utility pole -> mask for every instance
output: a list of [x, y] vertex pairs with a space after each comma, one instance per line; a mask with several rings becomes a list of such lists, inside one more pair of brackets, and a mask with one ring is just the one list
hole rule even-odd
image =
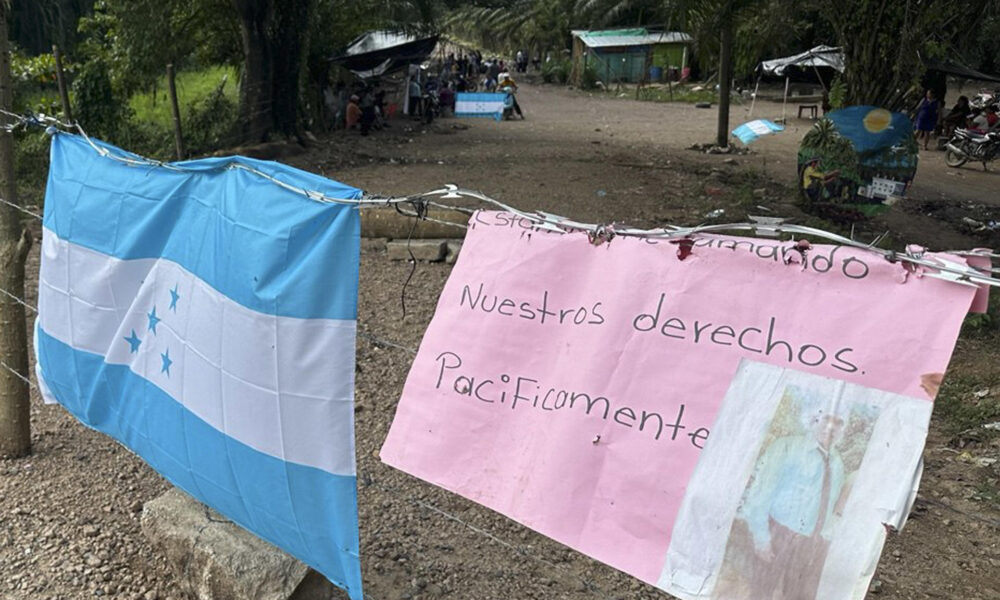
[[[20, 214], [14, 206], [0, 203], [0, 286], [7, 294], [0, 294], [0, 388], [0, 455], [12, 458], [24, 456], [30, 453], [30, 404], [29, 389], [26, 379], [29, 375], [27, 337], [24, 308], [9, 295], [24, 298], [25, 260], [31, 245], [30, 232], [21, 226]], [[9, 0], [0, 0], [0, 108], [9, 112], [12, 107], [11, 69], [8, 36], [8, 25], [11, 11]], [[13, 133], [0, 130], [0, 196], [6, 202], [17, 205], [14, 171]]]
[[730, 86], [732, 79], [732, 52], [733, 40], [732, 3], [727, 3], [727, 7], [722, 15], [720, 54], [718, 124], [716, 144], [720, 147], [727, 147], [729, 139]]

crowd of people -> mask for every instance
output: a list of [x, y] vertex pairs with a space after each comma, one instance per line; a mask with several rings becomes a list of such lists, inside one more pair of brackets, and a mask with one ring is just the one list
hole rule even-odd
[[[527, 73], [530, 67], [540, 71], [543, 61], [541, 53], [536, 52], [532, 58], [524, 50], [517, 50], [513, 61], [508, 62], [496, 56], [485, 57], [478, 51], [450, 53], [438, 62], [432, 64], [430, 69], [423, 69], [407, 78], [401, 95], [405, 97], [405, 104], [401, 107], [410, 117], [430, 120], [428, 113], [433, 112], [438, 116], [454, 113], [457, 93], [482, 91], [507, 93], [512, 113], [524, 120], [524, 113], [515, 95], [518, 89], [513, 73]], [[324, 102], [333, 120], [333, 128], [343, 127], [349, 130], [358, 130], [364, 137], [372, 131], [388, 127], [386, 93], [379, 80], [358, 80], [350, 85], [341, 82], [324, 91]]]

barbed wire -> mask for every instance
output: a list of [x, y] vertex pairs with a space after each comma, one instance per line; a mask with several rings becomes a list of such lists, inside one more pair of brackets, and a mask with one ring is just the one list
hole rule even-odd
[[27, 309], [37, 314], [38, 313], [38, 309], [24, 300], [4, 289], [0, 287], [0, 294], [2, 294], [13, 300]]
[[40, 392], [40, 390], [36, 383], [34, 382], [28, 377], [22, 374], [1, 359], [0, 360], [0, 367], [2, 367], [35, 390]]
[[39, 220], [43, 220], [43, 216], [17, 204], [9, 201], [3, 198], [0, 198], [0, 203], [11, 207], [23, 213], [31, 216]]

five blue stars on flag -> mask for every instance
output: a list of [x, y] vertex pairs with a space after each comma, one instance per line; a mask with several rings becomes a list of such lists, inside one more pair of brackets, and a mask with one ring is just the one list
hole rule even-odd
[[[146, 314], [148, 321], [147, 330], [156, 336], [156, 327], [163, 319], [156, 315], [156, 307], [154, 303], [152, 310]], [[131, 354], [138, 353], [142, 340], [138, 336], [134, 328], [129, 336], [123, 338], [129, 345]], [[170, 358], [169, 351], [169, 347], [164, 352], [160, 354], [161, 362], [161, 373], [170, 376], [170, 368], [174, 361]], [[181, 296], [178, 292], [178, 284], [174, 285], [173, 289], [169, 290], [170, 296], [170, 303], [168, 309], [176, 313], [177, 303]]]

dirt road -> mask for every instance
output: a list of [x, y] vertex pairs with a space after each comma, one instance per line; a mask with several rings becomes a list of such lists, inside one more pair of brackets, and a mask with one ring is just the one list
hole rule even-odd
[[[794, 204], [795, 147], [810, 123], [794, 121], [786, 133], [759, 141], [752, 156], [709, 156], [685, 149], [693, 143], [711, 141], [716, 113], [686, 105], [642, 103], [548, 87], [524, 86], [519, 95], [528, 120], [507, 122], [443, 119], [427, 129], [397, 120], [391, 130], [365, 138], [345, 134], [325, 138], [309, 152], [286, 161], [374, 192], [399, 194], [430, 190], [448, 182], [478, 189], [520, 207], [542, 209], [600, 223], [622, 220], [639, 225], [700, 222], [711, 209], [724, 208], [729, 216], [756, 210], [808, 219]], [[377, 457], [413, 356], [407, 349], [417, 346], [451, 267], [444, 264], [420, 264], [405, 291], [407, 314], [402, 318], [400, 297], [410, 266], [388, 260], [382, 242], [366, 240], [362, 255], [356, 390], [359, 488], [363, 567], [368, 596], [374, 600], [492, 599], [653, 599], [666, 597], [655, 589], [573, 552], [470, 502], [385, 467]], [[167, 488], [159, 477], [117, 444], [79, 425], [58, 407], [42, 406], [35, 397], [33, 406], [34, 456], [24, 460], [0, 460], [0, 598], [76, 600], [98, 596], [128, 599], [182, 599], [175, 580], [138, 530], [141, 505]], [[996, 492], [999, 464], [979, 460], [1000, 457], [1000, 442], [982, 432], [959, 434], [938, 408], [925, 457], [926, 471], [912, 517], [903, 535], [891, 537], [869, 597], [895, 600], [938, 599], [989, 600], [1000, 596], [1000, 516]], [[912, 198], [877, 226], [891, 227], [897, 239], [941, 246], [970, 247], [983, 241], [959, 223], [927, 215], [927, 206], [998, 205], [997, 176], [968, 168], [949, 176], [938, 153], [922, 161]], [[982, 405], [1000, 394], [998, 335], [991, 330], [962, 336], [945, 387], [953, 397]], [[781, 106], [766, 105], [758, 114], [772, 117]], [[28, 266], [36, 282], [37, 247]], [[401, 348], [374, 341], [372, 336], [398, 344]]]

